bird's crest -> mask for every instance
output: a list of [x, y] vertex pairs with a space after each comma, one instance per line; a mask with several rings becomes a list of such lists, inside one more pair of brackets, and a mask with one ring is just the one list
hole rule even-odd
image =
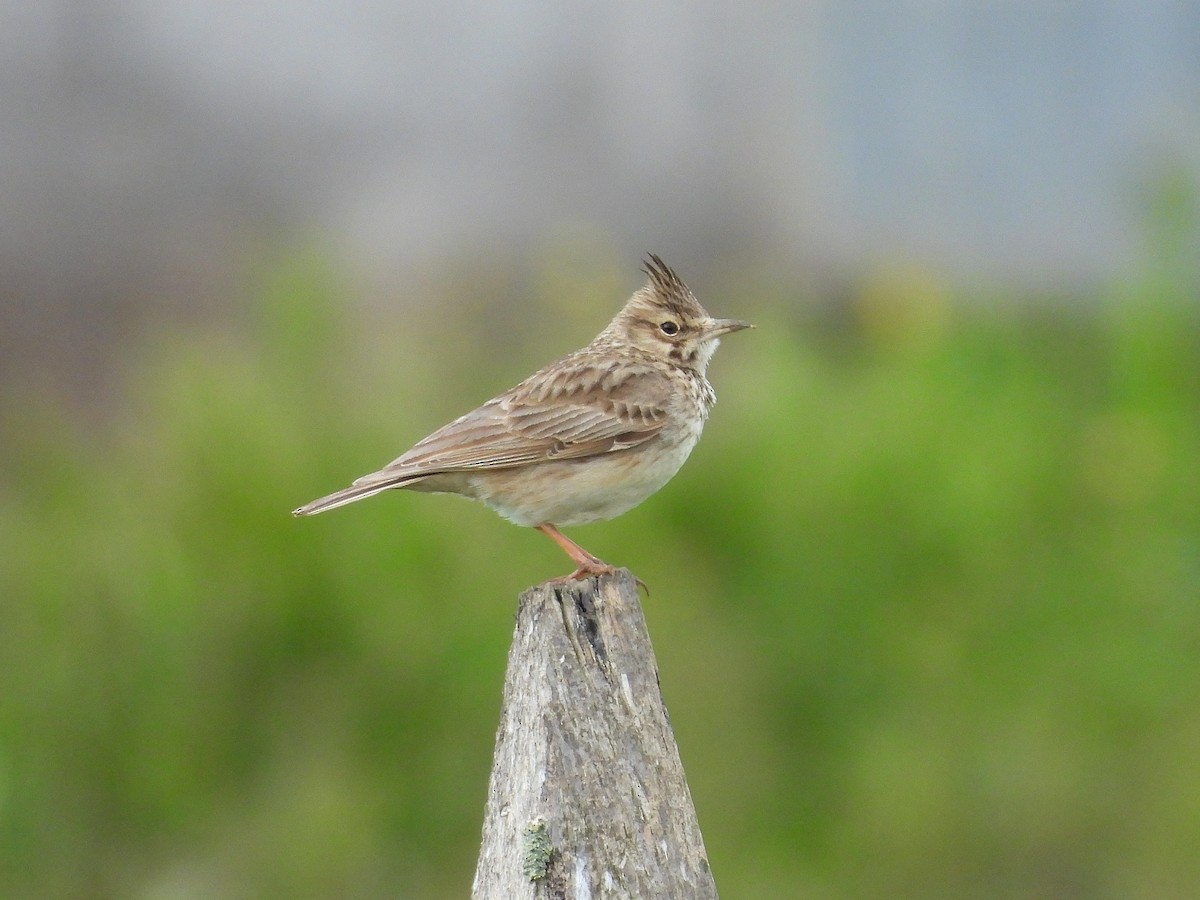
[[650, 284], [657, 299], [678, 315], [683, 316], [693, 313], [699, 306], [698, 301], [679, 277], [657, 254], [649, 253], [645, 261], [643, 270], [650, 279]]

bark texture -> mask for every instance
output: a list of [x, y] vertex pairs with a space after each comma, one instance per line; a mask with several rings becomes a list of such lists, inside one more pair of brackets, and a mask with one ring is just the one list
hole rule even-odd
[[633, 576], [625, 569], [614, 575], [535, 587], [522, 594], [509, 659], [486, 810], [481, 851], [472, 890], [474, 900], [642, 898], [716, 898], [717, 894], [679, 755], [659, 687], [657, 668]]

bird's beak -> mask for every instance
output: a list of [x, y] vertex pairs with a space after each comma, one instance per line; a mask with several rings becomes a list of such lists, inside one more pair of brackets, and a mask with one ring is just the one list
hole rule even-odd
[[714, 338], [719, 337], [725, 334], [754, 327], [752, 324], [741, 320], [729, 319], [710, 319], [705, 326], [705, 338]]

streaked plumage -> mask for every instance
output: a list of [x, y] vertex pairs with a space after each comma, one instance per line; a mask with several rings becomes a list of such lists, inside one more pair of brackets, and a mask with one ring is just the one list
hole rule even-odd
[[550, 364], [506, 392], [432, 433], [384, 468], [355, 480], [351, 486], [294, 510], [299, 517], [325, 511], [395, 488], [460, 494], [481, 501], [514, 523], [538, 528], [558, 542], [578, 566], [572, 577], [612, 569], [558, 532], [555, 526], [597, 522], [621, 515], [664, 485], [679, 469], [698, 440], [715, 395], [704, 374], [721, 335], [750, 326], [744, 322], [711, 318], [675, 273], [653, 254], [646, 264], [647, 284], [635, 293], [607, 327], [589, 345]]

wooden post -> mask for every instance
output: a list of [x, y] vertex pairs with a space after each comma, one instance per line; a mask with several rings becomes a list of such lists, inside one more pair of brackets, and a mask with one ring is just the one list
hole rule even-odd
[[690, 793], [660, 691], [656, 664], [632, 573], [621, 569], [614, 575], [533, 587], [522, 594], [509, 659], [483, 829], [482, 846], [472, 890], [472, 900], [641, 898], [717, 898]]

